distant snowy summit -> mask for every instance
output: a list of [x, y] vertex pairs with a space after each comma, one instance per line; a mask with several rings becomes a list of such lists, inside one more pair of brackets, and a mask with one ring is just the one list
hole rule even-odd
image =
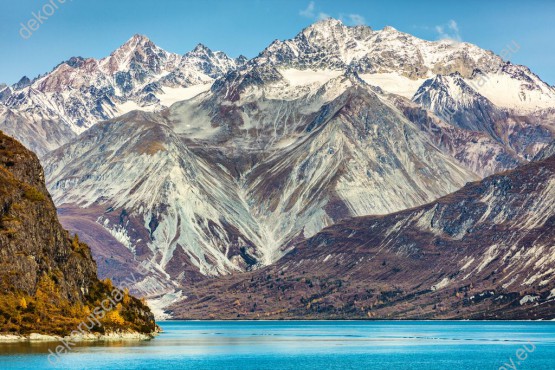
[[455, 42], [451, 40], [425, 41], [390, 27], [375, 31], [366, 26], [347, 27], [340, 20], [326, 19], [309, 26], [291, 40], [276, 40], [251, 61], [243, 57], [233, 59], [221, 52], [215, 52], [200, 44], [193, 50], [183, 55], [166, 52], [144, 36], [137, 34], [106, 58], [99, 59], [75, 57], [61, 63], [49, 73], [31, 81], [26, 76], [14, 85], [0, 87], [0, 129], [14, 136], [40, 155], [57, 148], [100, 121], [113, 118], [133, 110], [159, 111], [179, 101], [186, 100], [210, 88], [215, 81], [256, 71], [261, 81], [288, 79], [291, 86], [306, 85], [307, 81], [320, 84], [347, 71], [356, 72], [363, 80], [388, 92], [411, 99], [428, 79], [456, 74], [475, 92], [487, 99], [497, 107], [529, 115], [555, 107], [555, 90], [525, 67], [505, 62], [503, 58], [469, 43]]
[[74, 57], [59, 64], [51, 72], [32, 81], [25, 77], [13, 86], [0, 88], [0, 129], [16, 137], [40, 155], [58, 147], [98, 122], [124, 114], [132, 110], [158, 111], [178, 101], [187, 99], [210, 88], [211, 83], [217, 78], [245, 63], [244, 56], [234, 60], [221, 52], [214, 52], [200, 44], [193, 50], [183, 55], [179, 55], [162, 50], [145, 36], [135, 35], [108, 57], [101, 59]]

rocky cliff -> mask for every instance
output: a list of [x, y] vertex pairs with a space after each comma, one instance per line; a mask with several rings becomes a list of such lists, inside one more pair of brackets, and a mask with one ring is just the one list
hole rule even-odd
[[[114, 289], [109, 281], [99, 281], [96, 274], [96, 265], [92, 258], [88, 246], [80, 242], [76, 236], [71, 237], [58, 221], [55, 207], [45, 186], [43, 170], [36, 155], [26, 149], [20, 143], [0, 132], [0, 332], [24, 334], [34, 332], [53, 334], [67, 334], [76, 329], [78, 324], [94, 312], [101, 324], [90, 330], [99, 332], [120, 330], [147, 333], [155, 331], [153, 315], [143, 303], [122, 290], [120, 299], [114, 299]], [[102, 301], [112, 297], [113, 309], [105, 309], [101, 318], [100, 311], [95, 311]]]

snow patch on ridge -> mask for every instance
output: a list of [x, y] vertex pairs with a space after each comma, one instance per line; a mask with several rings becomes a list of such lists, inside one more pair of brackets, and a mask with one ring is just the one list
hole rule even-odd
[[442, 289], [448, 286], [450, 282], [450, 279], [446, 277], [439, 282], [431, 287], [431, 290], [434, 291]]
[[314, 70], [307, 69], [303, 70], [292, 68], [288, 68], [286, 69], [280, 69], [279, 72], [290, 85], [295, 87], [300, 86], [313, 85], [320, 86], [332, 79], [338, 77], [344, 73], [343, 71], [326, 69]]
[[178, 87], [174, 88], [170, 87], [162, 87], [163, 94], [159, 95], [158, 97], [162, 106], [168, 107], [172, 105], [177, 102], [191, 99], [197, 95], [209, 90], [212, 84], [210, 83], [206, 83], [184, 88], [182, 87]]
[[418, 89], [426, 80], [425, 78], [417, 79], [412, 79], [396, 73], [375, 73], [373, 74], [361, 74], [360, 76], [362, 80], [371, 85], [377, 86], [386, 92], [402, 96], [406, 98], [411, 99], [417, 91]]
[[96, 221], [106, 230], [119, 242], [132, 252], [135, 255], [135, 247], [127, 233], [126, 229], [120, 225], [115, 225], [111, 228], [109, 219], [101, 217]]
[[516, 109], [522, 111], [534, 111], [540, 109], [555, 108], [555, 90], [549, 87], [540, 80], [533, 81], [536, 88], [532, 88], [528, 82], [515, 78], [509, 74], [501, 72], [477, 76], [473, 79], [465, 79], [465, 81], [475, 90], [499, 107], [510, 109]]
[[532, 303], [539, 299], [540, 297], [538, 296], [526, 295], [519, 301], [520, 305], [523, 305], [527, 303]]

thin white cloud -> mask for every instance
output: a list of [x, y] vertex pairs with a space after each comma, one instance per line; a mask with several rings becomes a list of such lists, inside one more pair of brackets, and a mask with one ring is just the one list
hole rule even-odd
[[462, 38], [460, 35], [460, 31], [457, 22], [454, 20], [449, 20], [448, 24], [434, 26], [439, 38], [440, 39], [450, 40], [456, 42], [461, 42]]
[[366, 24], [366, 20], [365, 19], [362, 15], [358, 14], [348, 14], [346, 18], [347, 22], [354, 25], [362, 25]]
[[300, 11], [299, 14], [300, 15], [304, 17], [310, 18], [314, 18], [315, 16], [315, 6], [316, 6], [314, 1], [311, 1], [308, 5], [306, 9]]
[[[308, 18], [315, 20], [324, 20], [333, 17], [329, 14], [324, 12], [317, 9], [316, 1], [310, 1], [305, 9], [300, 10], [299, 13], [300, 16]], [[352, 25], [359, 25], [366, 24], [365, 18], [359, 14], [353, 13], [351, 14], [340, 14], [339, 17], [343, 22]]]
[[449, 28], [458, 34], [459, 33], [459, 29], [457, 24], [456, 21], [452, 20], [450, 20], [449, 23]]
[[318, 20], [322, 20], [327, 19], [331, 17], [329, 14], [322, 12], [316, 12], [316, 4], [313, 0], [307, 5], [306, 9], [302, 10], [299, 11], [299, 15], [300, 15], [304, 17], [313, 19]]

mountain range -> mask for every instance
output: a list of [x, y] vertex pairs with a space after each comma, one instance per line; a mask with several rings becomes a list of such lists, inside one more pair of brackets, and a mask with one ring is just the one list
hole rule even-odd
[[176, 304], [169, 308], [174, 316], [189, 319], [205, 319], [207, 312], [224, 319], [366, 319], [555, 319], [555, 283], [553, 279], [555, 264], [555, 154], [544, 152], [545, 158], [467, 185], [460, 190], [426, 205], [388, 215], [359, 217], [340, 222], [295, 245], [293, 251], [273, 265], [248, 273], [195, 284], [186, 288], [187, 305]]
[[[152, 307], [185, 318], [190, 304], [221, 312], [221, 300], [206, 304], [200, 293], [208, 280], [212, 287], [245, 292], [245, 279], [260, 279], [267, 270], [297, 280], [316, 275], [326, 259], [335, 266], [321, 270], [330, 276], [351, 276], [355, 282], [380, 280], [385, 292], [398, 292], [384, 301], [407, 305], [403, 298], [422, 289], [425, 302], [434, 302], [442, 293], [430, 287], [451, 285], [473, 266], [469, 259], [495, 254], [494, 261], [516, 236], [524, 240], [512, 252], [523, 254], [530, 249], [550, 251], [554, 237], [543, 229], [553, 212], [549, 198], [551, 187], [531, 193], [525, 212], [545, 212], [532, 232], [513, 230], [520, 225], [490, 220], [484, 213], [484, 198], [496, 186], [476, 181], [517, 168], [531, 178], [516, 185], [529, 189], [544, 180], [550, 182], [549, 168], [527, 163], [548, 158], [555, 132], [555, 90], [524, 66], [515, 65], [474, 45], [450, 40], [426, 41], [388, 27], [378, 31], [366, 26], [347, 27], [338, 20], [328, 19], [309, 26], [292, 39], [273, 42], [256, 57], [234, 59], [200, 45], [183, 56], [163, 51], [144, 36], [135, 36], [104, 60], [72, 58], [36, 80], [25, 79], [0, 91], [0, 128], [40, 154], [49, 188], [64, 226], [90, 244], [101, 274], [117, 282], [147, 266], [136, 292], [152, 289]], [[393, 273], [364, 259], [369, 253], [386, 248], [400, 271]], [[473, 286], [504, 265], [492, 265], [484, 259], [484, 267], [460, 281]], [[517, 293], [547, 301], [549, 282], [534, 290], [510, 287], [511, 305]], [[496, 215], [504, 204], [515, 212], [525, 202], [513, 193], [495, 200]], [[538, 261], [538, 271], [522, 266], [526, 261], [514, 259], [517, 267], [549, 279], [553, 261]], [[444, 205], [446, 211], [429, 210], [435, 202], [460, 197], [468, 198], [467, 204]], [[441, 311], [420, 310], [421, 317], [460, 317], [452, 307]], [[356, 232], [371, 245], [362, 251], [343, 236]], [[298, 306], [268, 305], [267, 310], [285, 310], [301, 318]], [[465, 233], [478, 237], [474, 230], [484, 230], [477, 245], [467, 249]], [[422, 286], [410, 285], [411, 268], [422, 272]], [[466, 218], [453, 227], [451, 217], [468, 213], [482, 218]], [[445, 262], [450, 261], [445, 273], [423, 272]], [[375, 315], [404, 316], [396, 310], [379, 309]], [[544, 240], [539, 247], [529, 241], [536, 231]], [[505, 234], [490, 231], [500, 224], [511, 230]], [[342, 237], [330, 246], [328, 230]], [[361, 287], [348, 285], [354, 301]], [[351, 270], [360, 251], [360, 270]], [[259, 285], [261, 294], [271, 294], [266, 285]], [[452, 259], [467, 258], [461, 267]], [[407, 312], [405, 317], [418, 317], [418, 312]], [[521, 275], [513, 284], [526, 284]], [[241, 311], [229, 309], [226, 318]], [[365, 305], [376, 297], [374, 290]], [[484, 291], [495, 286], [482, 284]], [[471, 311], [460, 309], [467, 317]]]
[[17, 138], [36, 153], [42, 155], [66, 143], [99, 121], [115, 117], [136, 109], [158, 111], [177, 101], [186, 99], [208, 88], [214, 79], [243, 64], [246, 58], [231, 59], [221, 52], [213, 52], [200, 43], [195, 49], [183, 55], [166, 52], [143, 35], [135, 35], [109, 56], [101, 59], [74, 57], [59, 64], [51, 72], [32, 80], [24, 76], [16, 85], [3, 87], [0, 92], [1, 109], [0, 113], [1, 129]]

